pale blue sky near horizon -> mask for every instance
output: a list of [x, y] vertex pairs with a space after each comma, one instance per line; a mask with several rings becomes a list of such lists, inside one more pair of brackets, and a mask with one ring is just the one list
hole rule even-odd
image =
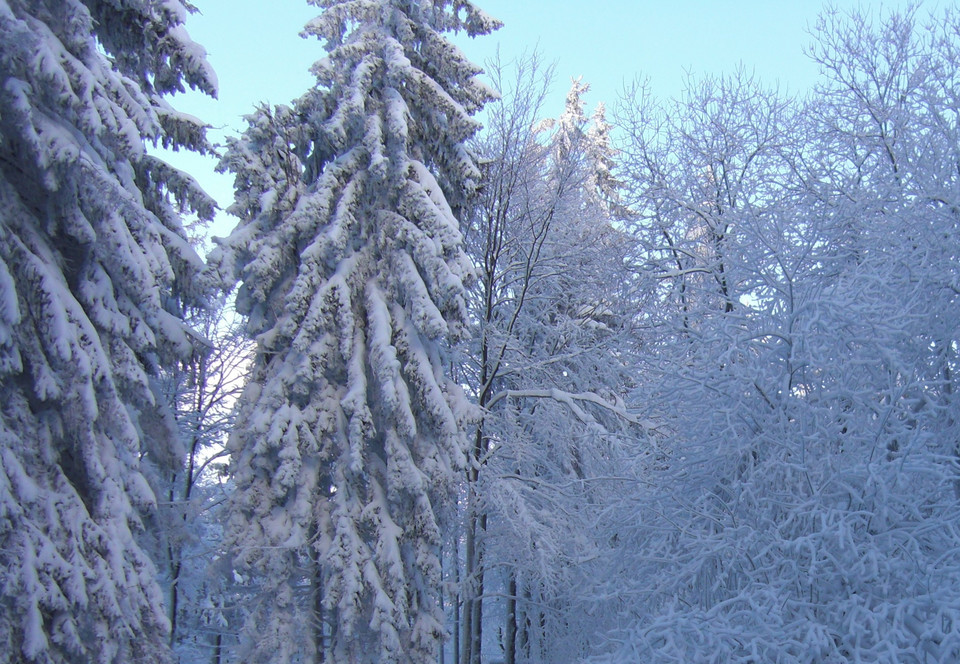
[[[471, 59], [481, 65], [498, 52], [505, 63], [535, 48], [546, 62], [555, 64], [555, 78], [545, 115], [558, 115], [571, 78], [581, 76], [592, 87], [587, 99], [590, 109], [600, 100], [612, 108], [624, 86], [640, 77], [648, 79], [653, 93], [663, 99], [681, 95], [687, 75], [728, 74], [741, 65], [768, 84], [800, 94], [810, 89], [818, 76], [818, 68], [803, 52], [812, 39], [808, 33], [825, 5], [817, 0], [596, 0], [592, 3], [563, 0], [476, 0], [476, 5], [505, 24], [494, 34], [470, 40], [460, 36], [456, 41]], [[244, 126], [242, 118], [260, 102], [289, 103], [314, 84], [308, 67], [325, 55], [319, 40], [298, 37], [302, 27], [320, 11], [303, 0], [193, 0], [200, 13], [189, 16], [186, 27], [193, 39], [205, 47], [219, 80], [219, 100], [192, 93], [172, 99], [172, 105], [213, 125], [213, 141], [241, 132]], [[214, 173], [215, 160], [194, 155], [173, 155], [170, 161], [193, 175], [224, 209], [232, 202], [232, 177]], [[871, 2], [836, 0], [831, 4], [838, 8], [901, 8], [910, 0]], [[211, 230], [213, 236], [229, 233], [235, 220], [221, 213]], [[940, 2], [925, 2], [923, 10], [936, 8]]]

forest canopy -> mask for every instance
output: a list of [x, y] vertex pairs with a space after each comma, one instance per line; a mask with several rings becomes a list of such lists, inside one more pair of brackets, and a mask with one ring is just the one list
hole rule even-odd
[[[960, 423], [960, 16], [954, 8], [824, 10], [810, 28], [806, 55], [821, 73], [812, 91], [791, 92], [744, 66], [719, 74], [687, 75], [680, 95], [664, 99], [642, 78], [605, 103], [589, 106], [590, 81], [573, 77], [562, 105], [552, 108], [551, 87], [568, 80], [538, 52], [474, 64], [457, 44], [490, 37], [502, 24], [470, 0], [317, 0], [302, 33], [317, 52], [310, 85], [290, 101], [247, 108], [242, 128], [215, 145], [207, 122], [175, 107], [188, 88], [215, 100], [221, 90], [204, 48], [187, 34], [197, 7], [181, 0], [0, 0], [0, 654], [22, 664], [162, 662], [317, 664], [324, 662], [479, 664], [678, 662], [953, 662], [960, 659]], [[212, 237], [217, 204], [174, 155], [182, 150], [209, 159], [235, 183], [226, 236]]]

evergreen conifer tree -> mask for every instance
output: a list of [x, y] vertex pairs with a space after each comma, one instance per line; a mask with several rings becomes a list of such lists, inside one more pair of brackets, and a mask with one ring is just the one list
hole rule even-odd
[[322, 14], [305, 28], [324, 42], [329, 55], [314, 66], [318, 84], [290, 108], [260, 109], [243, 138], [232, 143], [223, 164], [237, 175], [239, 225], [213, 260], [226, 280], [242, 279], [237, 308], [250, 316], [249, 331], [258, 341], [257, 357], [231, 446], [236, 484], [231, 530], [239, 562], [258, 572], [264, 600], [250, 609], [249, 661], [432, 662], [444, 637], [440, 602], [440, 520], [465, 463], [465, 421], [474, 415], [457, 383], [444, 373], [447, 343], [462, 336], [468, 321], [463, 284], [472, 277], [456, 213], [479, 182], [479, 173], [464, 143], [479, 129], [472, 116], [492, 94], [474, 78], [480, 72], [442, 34], [464, 29], [471, 37], [492, 31], [498, 24], [467, 1], [419, 0], [321, 1]]
[[213, 204], [189, 177], [145, 152], [144, 139], [168, 146], [206, 151], [203, 124], [170, 108], [162, 96], [190, 86], [215, 95], [216, 82], [202, 51], [182, 29], [187, 10], [179, 0], [0, 0], [0, 651], [8, 662], [166, 662], [168, 625], [153, 563], [138, 542], [144, 513], [156, 503], [140, 464], [145, 453], [162, 463], [178, 463], [179, 455], [170, 417], [157, 397], [153, 376], [159, 367], [193, 352], [196, 341], [178, 318], [179, 303], [203, 301], [203, 290], [196, 278], [203, 264], [186, 240], [178, 210], [191, 208], [202, 216], [212, 215]]

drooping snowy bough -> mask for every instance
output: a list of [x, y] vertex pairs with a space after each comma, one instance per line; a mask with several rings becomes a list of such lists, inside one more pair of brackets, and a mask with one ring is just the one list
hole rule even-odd
[[249, 331], [258, 341], [258, 355], [231, 446], [236, 485], [230, 536], [240, 561], [261, 580], [263, 601], [252, 607], [246, 632], [249, 661], [433, 662], [444, 635], [440, 605], [439, 520], [465, 462], [465, 424], [474, 414], [457, 383], [444, 373], [448, 345], [463, 335], [468, 320], [463, 284], [473, 276], [455, 213], [478, 184], [479, 173], [464, 144], [479, 128], [472, 116], [492, 94], [475, 78], [479, 71], [441, 34], [464, 29], [471, 37], [489, 32], [498, 24], [466, 1], [380, 0], [353, 2], [327, 0], [305, 32], [324, 40], [329, 56], [314, 66], [318, 84], [290, 108], [263, 109], [249, 118], [250, 130], [231, 145], [223, 165], [236, 174], [238, 227], [213, 259], [225, 281], [242, 280], [237, 307], [250, 316]]
[[187, 12], [179, 0], [0, 0], [0, 653], [6, 662], [167, 662], [167, 621], [153, 563], [137, 541], [142, 512], [156, 503], [140, 466], [143, 455], [175, 463], [178, 457], [171, 421], [151, 382], [155, 370], [193, 352], [195, 343], [176, 313], [180, 302], [200, 303], [204, 294], [196, 278], [203, 264], [186, 240], [178, 209], [193, 209], [202, 216], [212, 216], [213, 204], [189, 177], [145, 152], [144, 138], [169, 146], [206, 151], [203, 124], [170, 108], [162, 96], [190, 86], [215, 95], [216, 82], [202, 51], [182, 29]]

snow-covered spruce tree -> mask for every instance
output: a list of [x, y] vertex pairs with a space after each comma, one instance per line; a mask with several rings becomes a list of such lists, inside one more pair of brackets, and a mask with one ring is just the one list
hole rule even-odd
[[141, 469], [141, 458], [148, 453], [157, 463], [176, 464], [180, 453], [171, 420], [151, 378], [159, 368], [194, 351], [194, 339], [178, 318], [179, 303], [203, 299], [196, 277], [203, 264], [186, 240], [177, 210], [190, 209], [209, 216], [213, 206], [190, 178], [144, 152], [145, 138], [172, 147], [206, 150], [202, 124], [171, 109], [162, 96], [190, 86], [214, 94], [216, 83], [202, 52], [182, 29], [187, 10], [179, 0], [38, 0], [0, 0], [0, 651], [8, 662], [166, 662], [168, 625], [153, 563], [138, 542], [142, 513], [156, 502]]
[[492, 94], [474, 78], [479, 72], [442, 34], [463, 29], [471, 36], [489, 33], [498, 24], [467, 1], [379, 0], [360, 2], [324, 0], [321, 13], [305, 30], [325, 42], [329, 56], [314, 66], [318, 84], [290, 109], [256, 113], [246, 136], [232, 144], [224, 164], [237, 175], [239, 225], [215, 259], [224, 277], [243, 279], [237, 306], [248, 315], [259, 348], [231, 447], [236, 488], [230, 531], [238, 562], [258, 576], [264, 599], [250, 610], [246, 661], [433, 662], [445, 635], [440, 608], [439, 520], [465, 463], [465, 424], [475, 413], [444, 369], [446, 343], [462, 336], [468, 323], [463, 282], [472, 276], [455, 213], [478, 184], [479, 173], [464, 145], [479, 127], [471, 117]]

